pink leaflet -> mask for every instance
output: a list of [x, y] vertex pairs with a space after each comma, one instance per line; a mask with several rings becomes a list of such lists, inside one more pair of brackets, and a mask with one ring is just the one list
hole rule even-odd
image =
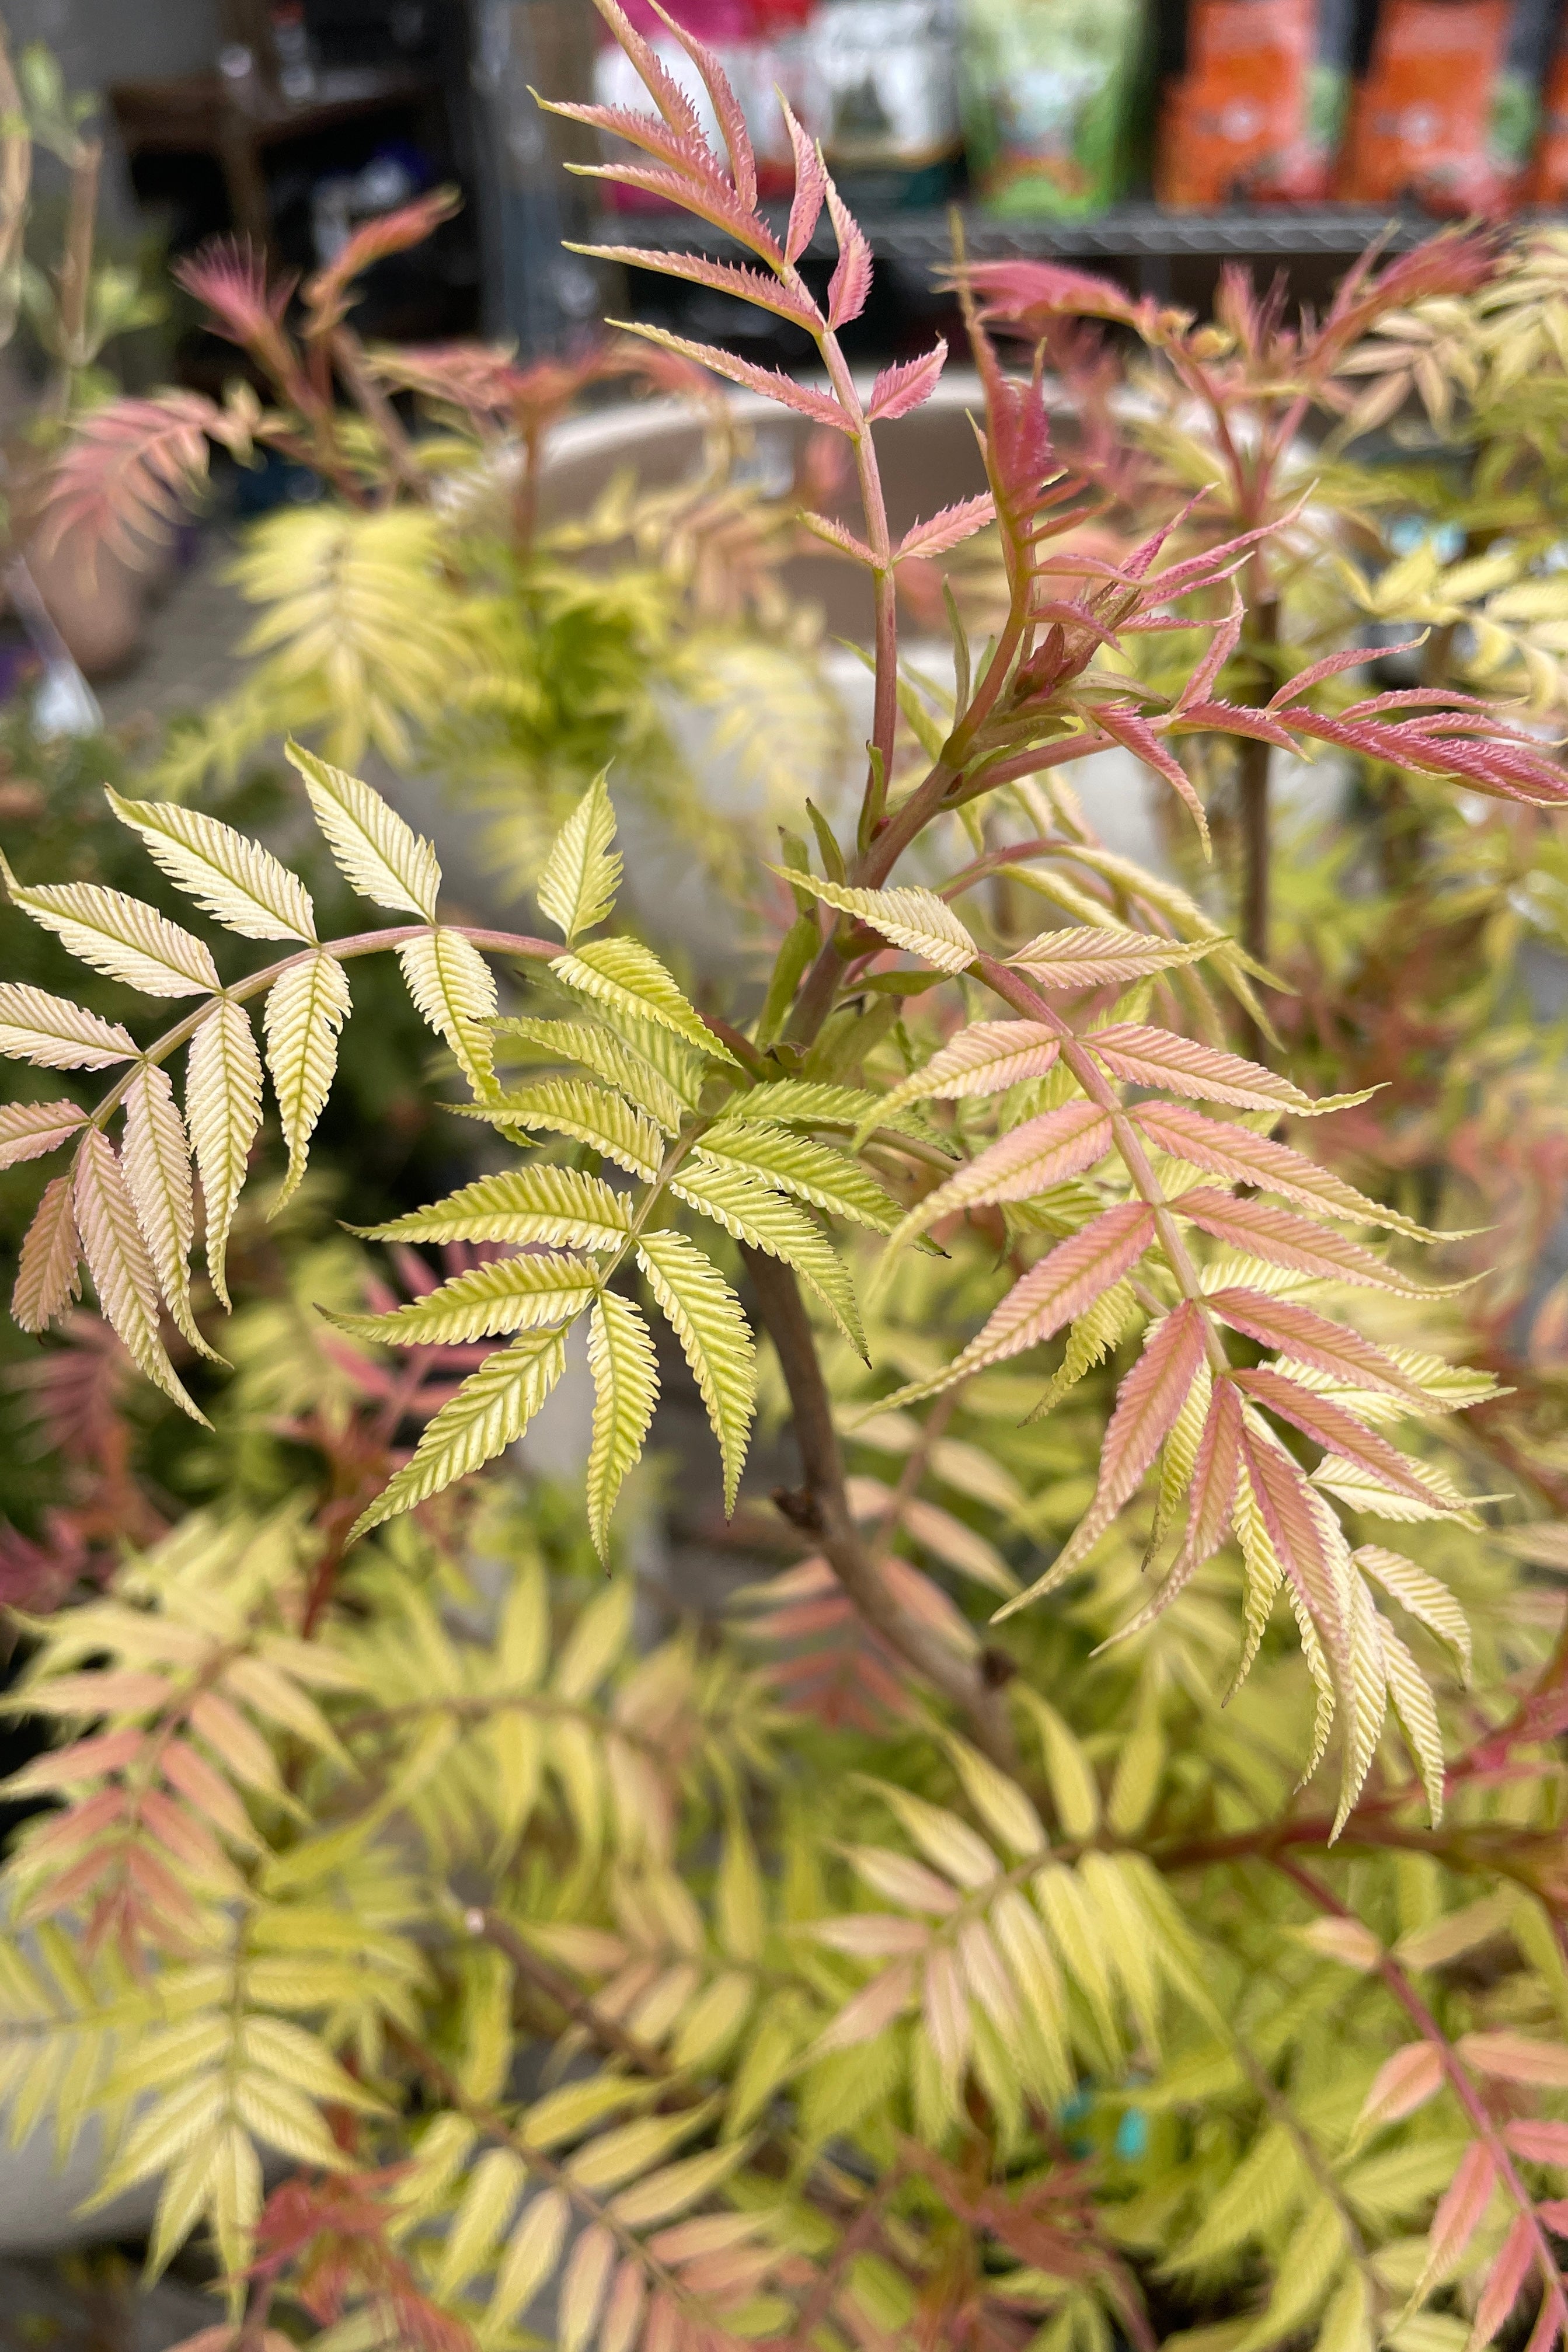
[[1240, 1199], [1206, 1188], [1198, 1188], [1173, 1202], [1175, 1213], [1234, 1248], [1293, 1271], [1388, 1289], [1408, 1296], [1425, 1295], [1420, 1286], [1407, 1282], [1368, 1249], [1304, 1218], [1253, 1199]]
[[1206, 1118], [1183, 1105], [1146, 1102], [1134, 1106], [1131, 1117], [1161, 1150], [1232, 1182], [1251, 1184], [1296, 1201], [1317, 1212], [1373, 1223], [1383, 1221], [1383, 1211], [1332, 1171], [1286, 1144]]
[[1479, 2345], [1490, 2344], [1511, 2311], [1534, 2262], [1538, 2245], [1537, 2231], [1529, 2213], [1521, 2213], [1516, 2217], [1486, 2280], [1478, 2303], [1471, 2333]]
[[1238, 645], [1246, 610], [1238, 589], [1234, 588], [1230, 609], [1215, 626], [1207, 652], [1189, 680], [1175, 707], [1177, 713], [1184, 712], [1189, 703], [1205, 701], [1212, 694], [1221, 672]]
[[1475, 2141], [1467, 2148], [1452, 2182], [1436, 2207], [1428, 2239], [1426, 2276], [1443, 2276], [1458, 2263], [1484, 2216], [1497, 2179], [1497, 2161], [1491, 2147], [1485, 2141]]
[[741, 200], [748, 208], [755, 209], [758, 191], [754, 156], [740, 103], [718, 57], [665, 10], [658, 0], [651, 0], [657, 13], [695, 64], [712, 103], [728, 153], [732, 181]]
[[816, 537], [865, 567], [876, 568], [876, 559], [869, 548], [844, 525], [829, 518], [811, 512], [803, 512], [796, 518], [802, 526]]
[[1507, 2122], [1503, 2126], [1503, 2137], [1512, 2151], [1528, 2160], [1568, 2168], [1568, 2122], [1525, 2119]]
[[1448, 719], [1448, 731], [1439, 737], [1417, 719], [1392, 723], [1373, 719], [1358, 721], [1352, 711], [1339, 720], [1310, 712], [1292, 713], [1292, 724], [1298, 731], [1351, 748], [1396, 767], [1462, 780], [1494, 796], [1540, 805], [1557, 805], [1568, 801], [1568, 772], [1542, 751], [1522, 748], [1517, 740], [1500, 737], [1472, 746], [1458, 740], [1462, 721]]
[[834, 429], [847, 433], [849, 422], [833, 400], [774, 370], [764, 368], [717, 349], [691, 341], [646, 323], [617, 322], [626, 331], [694, 362], [732, 383]]
[[1180, 716], [1187, 726], [1200, 726], [1267, 742], [1293, 752], [1298, 749], [1281, 721], [1260, 710], [1221, 701], [1194, 701], [1182, 707]]
[[1208, 1294], [1208, 1307], [1234, 1329], [1335, 1378], [1387, 1391], [1419, 1402], [1421, 1392], [1393, 1360], [1351, 1328], [1336, 1322], [1299, 1301], [1279, 1299], [1247, 1287], [1232, 1287]]
[[673, 131], [694, 142], [703, 154], [710, 156], [698, 115], [688, 96], [667, 69], [649, 43], [636, 29], [615, 0], [595, 0], [595, 4], [616, 40], [635, 67], [659, 111]]
[[1059, 1038], [1043, 1024], [1026, 1021], [983, 1021], [967, 1025], [937, 1052], [921, 1074], [923, 1092], [932, 1098], [946, 1099], [993, 1095], [1024, 1080], [1045, 1076], [1054, 1066], [1059, 1055]]
[[929, 558], [947, 551], [995, 520], [993, 497], [986, 492], [942, 509], [928, 520], [913, 524], [894, 553], [895, 563], [913, 557]]
[[716, 262], [696, 254], [676, 254], [624, 246], [571, 247], [588, 256], [688, 280], [731, 296], [811, 330], [820, 324], [820, 317], [807, 297], [792, 291], [775, 278], [744, 267]]
[[785, 234], [784, 257], [792, 264], [795, 263], [810, 243], [826, 197], [828, 178], [817, 147], [808, 137], [786, 100], [780, 99], [795, 159], [795, 187]]
[[1045, 1340], [1085, 1310], [1135, 1265], [1154, 1234], [1153, 1212], [1141, 1202], [1128, 1202], [1102, 1213], [1075, 1234], [1061, 1242], [1024, 1276], [1000, 1304], [965, 1355], [987, 1362], [1001, 1361]]
[[847, 2004], [819, 2038], [816, 2046], [818, 2053], [850, 2047], [872, 2039], [904, 2011], [914, 1987], [914, 1971], [909, 1960], [900, 1960], [879, 1975]]
[[1304, 1099], [1297, 1087], [1275, 1073], [1241, 1057], [1157, 1028], [1135, 1024], [1121, 1024], [1086, 1035], [1080, 1042], [1115, 1074], [1131, 1083], [1171, 1089], [1201, 1099], [1261, 1108], [1298, 1107]]
[[540, 100], [542, 110], [626, 142], [678, 172], [710, 178], [714, 161], [706, 147], [695, 148], [691, 140], [673, 131], [659, 116], [626, 108], [566, 100]]
[[1342, 1690], [1350, 1682], [1350, 1633], [1320, 1516], [1327, 1507], [1278, 1439], [1256, 1427], [1243, 1428], [1241, 1438], [1242, 1461], [1273, 1547], [1291, 1587], [1318, 1628], [1333, 1664], [1336, 1682]]
[[1434, 2044], [1423, 2041], [1405, 2045], [1392, 2055], [1380, 2069], [1370, 2088], [1361, 2112], [1360, 2125], [1363, 2129], [1404, 2119], [1436, 2096], [1444, 2083], [1442, 2053]]
[[1521, 2084], [1568, 2088], [1568, 2047], [1559, 2042], [1544, 2042], [1507, 2030], [1471, 2032], [1461, 2036], [1457, 2046], [1467, 2065], [1489, 2077]]
[[1242, 1391], [1279, 1418], [1284, 1419], [1329, 1453], [1357, 1463], [1386, 1486], [1417, 1502], [1429, 1503], [1432, 1496], [1411, 1471], [1404, 1456], [1380, 1433], [1368, 1428], [1338, 1402], [1302, 1387], [1272, 1367], [1236, 1370], [1231, 1377]]
[[1039, 1116], [998, 1139], [920, 1204], [922, 1222], [972, 1205], [1029, 1199], [1093, 1165], [1110, 1148], [1110, 1114], [1081, 1097]]
[[1138, 1361], [1121, 1383], [1101, 1449], [1100, 1476], [1090, 1507], [1054, 1564], [1051, 1576], [1079, 1560], [1136, 1489], [1183, 1407], [1203, 1359], [1205, 1326], [1202, 1312], [1194, 1301], [1184, 1300], [1155, 1328]]
[[[1271, 710], [1281, 709], [1326, 679], [1368, 665], [1373, 650], [1362, 646], [1324, 657], [1297, 674], [1277, 691], [1267, 707]], [[1376, 650], [1376, 659], [1418, 652], [1426, 639], [1422, 638]]]
[[1194, 785], [1167, 743], [1163, 742], [1142, 714], [1124, 705], [1094, 705], [1092, 713], [1098, 726], [1170, 782], [1192, 816], [1205, 842], [1208, 836], [1207, 818]]
[[843, 202], [830, 176], [826, 181], [826, 199], [837, 240], [839, 257], [829, 284], [827, 315], [829, 327], [836, 330], [861, 315], [872, 284], [873, 261], [870, 245]]
[[571, 166], [574, 175], [621, 183], [657, 196], [728, 232], [740, 243], [771, 263], [782, 262], [782, 253], [766, 225], [741, 203], [728, 179], [714, 169], [710, 176], [701, 177], [675, 169], [620, 162]]
[[43, 1155], [65, 1142], [85, 1122], [86, 1113], [74, 1102], [68, 1099], [48, 1104], [26, 1102], [0, 1107], [0, 1171]]
[[885, 367], [874, 380], [868, 409], [869, 421], [889, 421], [904, 416], [920, 407], [931, 395], [942, 373], [948, 352], [946, 340], [939, 337], [933, 349], [921, 357]]
[[1157, 1620], [1179, 1596], [1199, 1569], [1217, 1549], [1229, 1526], [1238, 1479], [1242, 1420], [1239, 1397], [1228, 1383], [1222, 1381], [1215, 1386], [1199, 1446], [1189, 1498], [1187, 1532], [1167, 1575], [1148, 1602], [1110, 1639], [1118, 1643], [1134, 1635]]

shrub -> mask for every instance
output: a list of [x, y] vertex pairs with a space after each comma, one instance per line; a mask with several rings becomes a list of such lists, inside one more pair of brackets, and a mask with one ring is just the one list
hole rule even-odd
[[[1310, 408], [1349, 404], [1373, 330], [1485, 286], [1487, 256], [1459, 240], [1354, 275], [1322, 326], [1292, 341], [1265, 307], [1211, 330], [1065, 278], [958, 273], [984, 398], [985, 494], [889, 537], [872, 428], [930, 394], [942, 349], [857, 385], [837, 337], [867, 299], [870, 250], [792, 118], [797, 187], [781, 242], [756, 208], [752, 159], [722, 73], [693, 41], [727, 153], [607, 0], [657, 111], [584, 116], [648, 158], [604, 167], [729, 231], [758, 266], [646, 258], [788, 316], [816, 342], [826, 389], [680, 344], [676, 351], [847, 439], [863, 497], [860, 528], [812, 518], [873, 585], [875, 719], [853, 838], [807, 811], [763, 892], [782, 933], [761, 1006], [700, 1007], [616, 916], [616, 811], [596, 780], [561, 825], [536, 892], [549, 940], [443, 920], [436, 855], [363, 782], [310, 750], [289, 750], [324, 839], [356, 893], [395, 920], [325, 940], [300, 880], [265, 849], [193, 805], [115, 798], [156, 865], [221, 929], [280, 950], [223, 988], [205, 937], [115, 890], [11, 881], [14, 899], [97, 971], [189, 1007], [154, 1040], [29, 985], [0, 990], [5, 1048], [50, 1068], [116, 1070], [104, 1095], [5, 1114], [13, 1157], [68, 1150], [24, 1254], [17, 1311], [37, 1328], [68, 1305], [84, 1257], [102, 1311], [146, 1374], [188, 1404], [164, 1332], [212, 1348], [192, 1308], [193, 1150], [214, 1289], [262, 1110], [263, 1046], [296, 1185], [331, 1084], [354, 967], [388, 952], [507, 1158], [372, 1240], [484, 1252], [377, 1314], [333, 1313], [355, 1348], [411, 1351], [384, 1385], [375, 1443], [261, 1517], [227, 1498], [128, 1556], [103, 1595], [37, 1620], [23, 1703], [68, 1734], [8, 1785], [48, 1801], [6, 1864], [5, 2068], [17, 2130], [106, 2115], [117, 2135], [104, 2194], [161, 2177], [153, 2265], [205, 2225], [247, 2343], [279, 2317], [331, 2345], [980, 2346], [1370, 2344], [1445, 2352], [1516, 2327], [1546, 2352], [1568, 2316], [1554, 2237], [1568, 2223], [1561, 1614], [1528, 1566], [1562, 1557], [1560, 1530], [1500, 1517], [1542, 1491], [1466, 1434], [1493, 1383], [1452, 1360], [1453, 1296], [1415, 1271], [1431, 1229], [1304, 1147], [1348, 1103], [1324, 1037], [1306, 1091], [1279, 1065], [1273, 976], [1184, 888], [1104, 849], [1063, 772], [1099, 749], [1130, 749], [1204, 827], [1196, 763], [1235, 746], [1253, 882], [1268, 850], [1267, 751], [1335, 747], [1371, 778], [1552, 813], [1568, 783], [1542, 737], [1449, 681], [1364, 694], [1360, 643], [1302, 646], [1280, 585], [1304, 568], [1291, 498], [1242, 443], [1229, 481], [1256, 502], [1210, 528], [1162, 476], [1110, 480], [1092, 410], [1073, 471], [1053, 457], [1044, 366], [1005, 373], [979, 308], [1051, 337], [1060, 310], [1121, 309], [1224, 427], [1246, 397], [1290, 448]], [[540, 1412], [583, 1327], [595, 1395], [586, 1523], [613, 1566], [612, 1513], [682, 1360], [713, 1427], [731, 1528], [795, 1562], [741, 1596], [762, 1664], [710, 1626], [639, 1627], [626, 1573], [595, 1592], [502, 1473], [465, 1485]], [[954, 616], [952, 700], [898, 670], [897, 572], [994, 530], [1007, 606], [983, 648]], [[788, 1423], [800, 1465], [767, 1516], [742, 1481], [758, 1400]], [[441, 1349], [494, 1340], [379, 1484]], [[796, 265], [826, 206], [840, 257], [821, 306]], [[1117, 544], [1095, 485], [1154, 513]], [[1025, 893], [1068, 918], [1034, 933]], [[508, 1086], [517, 1048], [552, 1074]], [[268, 2195], [261, 2150], [294, 2168]], [[528, 1009], [500, 1013], [497, 965]]]

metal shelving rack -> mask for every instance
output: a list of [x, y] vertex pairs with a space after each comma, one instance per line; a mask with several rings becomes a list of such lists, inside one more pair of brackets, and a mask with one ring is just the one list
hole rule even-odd
[[[1182, 257], [1295, 259], [1318, 257], [1352, 258], [1376, 237], [1385, 238], [1385, 250], [1405, 251], [1432, 234], [1437, 224], [1419, 214], [1391, 216], [1382, 210], [1346, 205], [1174, 213], [1150, 203], [1126, 203], [1089, 221], [1003, 218], [966, 205], [958, 206], [967, 251], [973, 258], [1046, 258], [1163, 262]], [[905, 267], [929, 269], [950, 262], [952, 249], [950, 209], [866, 211], [858, 215], [878, 257]], [[599, 231], [607, 240], [658, 249], [696, 249], [727, 257], [738, 249], [727, 236], [680, 215], [605, 214]], [[817, 258], [830, 257], [834, 244], [825, 215], [809, 249]]]

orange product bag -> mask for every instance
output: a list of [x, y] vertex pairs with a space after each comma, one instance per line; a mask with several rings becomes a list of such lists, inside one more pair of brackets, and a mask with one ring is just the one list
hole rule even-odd
[[1160, 110], [1155, 152], [1155, 194], [1163, 205], [1180, 210], [1213, 207], [1234, 202], [1297, 203], [1321, 200], [1328, 191], [1344, 82], [1331, 56], [1324, 57], [1324, 0], [1188, 0], [1184, 69], [1166, 83]]
[[1545, 79], [1539, 135], [1527, 189], [1528, 203], [1560, 209], [1568, 204], [1568, 19], [1565, 16]]
[[1500, 148], [1496, 134], [1510, 43], [1510, 0], [1385, 0], [1378, 17], [1369, 69], [1354, 94], [1338, 193], [1350, 201], [1378, 205], [1414, 200], [1435, 213], [1496, 215], [1507, 209], [1518, 180], [1517, 162]]

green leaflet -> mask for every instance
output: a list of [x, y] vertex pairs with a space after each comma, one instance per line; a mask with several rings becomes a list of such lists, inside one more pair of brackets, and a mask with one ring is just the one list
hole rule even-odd
[[430, 844], [417, 835], [367, 784], [291, 740], [285, 744], [286, 755], [303, 781], [317, 821], [342, 871], [353, 887], [379, 906], [434, 922], [442, 874]]
[[751, 1333], [736, 1293], [700, 1249], [679, 1234], [666, 1230], [640, 1234], [637, 1243], [637, 1256], [658, 1306], [677, 1335], [701, 1394], [723, 1457], [726, 1511], [732, 1511], [755, 1406], [755, 1353]]
[[614, 908], [623, 862], [613, 847], [616, 821], [602, 771], [559, 832], [536, 888], [540, 908], [570, 943], [605, 919]]
[[595, 1393], [593, 1435], [586, 1474], [587, 1509], [591, 1534], [602, 1559], [607, 1559], [607, 1523], [625, 1478], [640, 1456], [658, 1395], [658, 1367], [652, 1339], [643, 1316], [632, 1302], [606, 1290], [595, 1300], [589, 1324], [588, 1356]]
[[657, 1176], [662, 1157], [661, 1139], [653, 1122], [617, 1095], [577, 1078], [547, 1079], [492, 1102], [450, 1106], [461, 1113], [498, 1126], [547, 1129], [585, 1143], [630, 1172], [650, 1181]]
[[349, 1537], [352, 1542], [377, 1526], [441, 1491], [500, 1452], [521, 1435], [558, 1380], [564, 1364], [564, 1344], [559, 1332], [528, 1333], [485, 1360], [428, 1423], [413, 1457], [358, 1518]]
[[785, 1262], [811, 1286], [858, 1351], [865, 1354], [864, 1338], [849, 1276], [830, 1243], [805, 1213], [739, 1168], [686, 1162], [669, 1189], [705, 1216], [722, 1225], [733, 1237]]
[[384, 1315], [331, 1314], [330, 1320], [354, 1338], [393, 1346], [445, 1345], [569, 1321], [591, 1303], [597, 1289], [595, 1269], [578, 1258], [552, 1253], [499, 1259], [453, 1277], [429, 1295]]
[[629, 1202], [599, 1179], [571, 1169], [544, 1166], [506, 1171], [473, 1182], [441, 1202], [374, 1228], [360, 1229], [365, 1238], [420, 1242], [478, 1240], [545, 1244], [597, 1250], [617, 1248], [632, 1227]]
[[[618, 1090], [671, 1136], [678, 1132], [689, 1104], [661, 1069], [610, 1031], [589, 1023], [519, 1016], [503, 1019], [493, 1025], [497, 1038], [514, 1036], [541, 1049], [544, 1054], [581, 1065]], [[667, 1031], [657, 1034], [674, 1045]]]
[[879, 889], [852, 887], [803, 872], [774, 867], [795, 887], [805, 888], [834, 908], [858, 918], [892, 943], [947, 973], [962, 972], [973, 961], [978, 951], [973, 937], [942, 898], [919, 885]]
[[725, 1120], [752, 1120], [845, 1128], [868, 1135], [878, 1128], [909, 1134], [951, 1156], [952, 1140], [916, 1110], [889, 1108], [889, 1103], [867, 1091], [812, 1078], [767, 1082], [737, 1095], [725, 1106]]
[[276, 982], [267, 999], [263, 1021], [267, 1057], [289, 1156], [288, 1174], [271, 1213], [276, 1214], [292, 1195], [305, 1174], [310, 1137], [330, 1095], [336, 1071], [338, 1037], [352, 1007], [347, 974], [335, 957], [320, 950]]
[[448, 1045], [475, 1092], [488, 1097], [494, 1088], [489, 1031], [497, 1013], [494, 978], [480, 954], [458, 930], [438, 926], [398, 948], [398, 960], [412, 1000], [427, 1025]]
[[705, 1024], [658, 956], [637, 940], [623, 936], [584, 943], [575, 953], [556, 959], [550, 968], [565, 986], [622, 1015], [651, 1022], [675, 1034], [712, 1059], [733, 1065], [734, 1057]]
[[900, 1209], [879, 1183], [846, 1154], [829, 1146], [758, 1119], [726, 1119], [702, 1134], [698, 1157], [703, 1161], [732, 1162], [822, 1209], [887, 1234], [900, 1222]]

